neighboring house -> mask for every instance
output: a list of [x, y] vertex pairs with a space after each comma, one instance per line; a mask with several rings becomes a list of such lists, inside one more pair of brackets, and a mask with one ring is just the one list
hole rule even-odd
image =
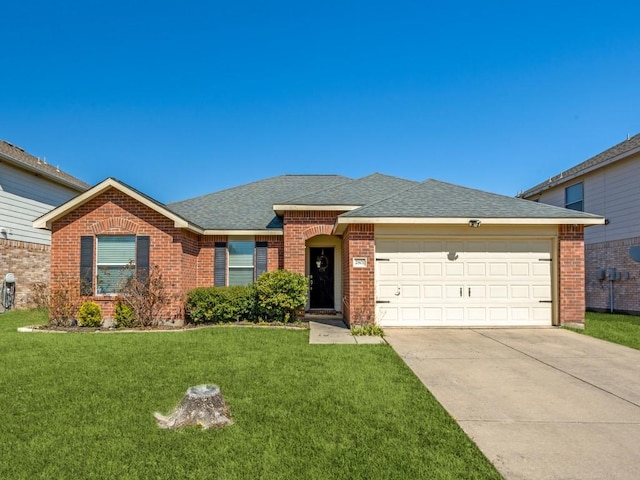
[[[588, 310], [601, 311], [613, 310], [625, 313], [640, 314], [640, 229], [640, 133], [520, 194], [519, 197], [543, 203], [596, 214], [606, 218], [605, 224], [588, 229], [585, 233], [586, 263], [586, 306]], [[637, 260], [632, 259], [633, 253]]]
[[[122, 267], [133, 262], [137, 268], [159, 267], [170, 293], [178, 295], [199, 286], [248, 284], [265, 271], [285, 269], [309, 276], [311, 282], [307, 310], [311, 312], [341, 312], [348, 323], [376, 322], [383, 326], [430, 326], [551, 325], [584, 322], [583, 226], [603, 223], [603, 217], [489, 193], [432, 180], [420, 183], [375, 173], [358, 180], [335, 175], [283, 175], [167, 205], [158, 202], [112, 177], [34, 221], [34, 226], [52, 230], [52, 289], [69, 279], [84, 280], [84, 292], [101, 305], [107, 317], [113, 315], [113, 301]], [[180, 302], [175, 301], [170, 315], [181, 317]]]
[[53, 208], [67, 201], [87, 189], [89, 185], [65, 173], [55, 166], [49, 165], [44, 161], [5, 141], [0, 140], [0, 284], [6, 273], [12, 272], [15, 276], [16, 284], [16, 306], [28, 305], [32, 284], [49, 282], [50, 233], [33, 227], [33, 221]]

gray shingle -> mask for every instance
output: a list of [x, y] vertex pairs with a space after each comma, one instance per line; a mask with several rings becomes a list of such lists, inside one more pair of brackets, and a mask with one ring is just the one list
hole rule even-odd
[[23, 149], [12, 144], [4, 140], [0, 140], [0, 157], [9, 158], [13, 163], [31, 171], [41, 173], [51, 178], [78, 190], [79, 191], [85, 191], [89, 189], [90, 185], [66, 173], [55, 166], [44, 163], [44, 161], [28, 153]]
[[282, 175], [201, 196], [167, 205], [170, 210], [205, 229], [218, 230], [248, 230], [277, 229], [282, 228], [282, 220], [275, 215], [272, 205], [285, 202], [287, 199], [299, 196], [305, 193], [319, 191], [349, 181], [348, 177], [337, 175]]
[[594, 169], [599, 165], [607, 162], [630, 151], [640, 148], [640, 133], [636, 135], [577, 165], [517, 195], [522, 198], [526, 198], [541, 192], [547, 189], [563, 183], [563, 182], [575, 177], [585, 171]]
[[520, 199], [496, 194], [459, 186], [435, 180], [430, 179], [426, 181], [386, 199], [380, 201], [343, 214], [342, 217], [383, 217], [430, 218], [599, 218], [598, 216]]
[[365, 205], [376, 202], [395, 194], [400, 191], [416, 186], [417, 182], [378, 173], [373, 174], [359, 179], [348, 180], [336, 186], [330, 187], [323, 190], [307, 194], [293, 198], [283, 203], [286, 205], [348, 205], [352, 206], [361, 205]]

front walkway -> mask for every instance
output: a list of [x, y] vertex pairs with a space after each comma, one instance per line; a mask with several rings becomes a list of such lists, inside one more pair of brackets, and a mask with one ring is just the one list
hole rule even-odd
[[340, 316], [321, 316], [307, 315], [310, 330], [309, 339], [309, 344], [375, 344], [386, 343], [383, 338], [375, 336], [353, 336], [349, 329]]

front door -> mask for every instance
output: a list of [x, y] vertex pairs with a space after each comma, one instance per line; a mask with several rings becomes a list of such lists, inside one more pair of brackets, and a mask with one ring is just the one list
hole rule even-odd
[[321, 248], [311, 247], [309, 257], [310, 266], [309, 270], [310, 274], [310, 309], [332, 309], [335, 307], [334, 300], [334, 247], [325, 247]]

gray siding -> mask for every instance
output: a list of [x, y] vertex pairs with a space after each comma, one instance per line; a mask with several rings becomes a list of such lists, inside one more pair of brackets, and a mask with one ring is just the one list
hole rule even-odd
[[55, 207], [67, 201], [79, 193], [73, 190], [4, 163], [0, 163], [0, 227], [7, 230], [7, 234], [2, 234], [2, 238], [41, 244], [50, 244], [50, 232], [33, 228], [32, 222]]
[[539, 197], [539, 202], [559, 206], [564, 206], [564, 191], [567, 186], [582, 181], [584, 185], [584, 207], [586, 212], [602, 215], [609, 221], [608, 225], [588, 227], [585, 231], [585, 243], [590, 244], [608, 241], [619, 240], [640, 236], [640, 154], [609, 165], [562, 185], [544, 192]]

